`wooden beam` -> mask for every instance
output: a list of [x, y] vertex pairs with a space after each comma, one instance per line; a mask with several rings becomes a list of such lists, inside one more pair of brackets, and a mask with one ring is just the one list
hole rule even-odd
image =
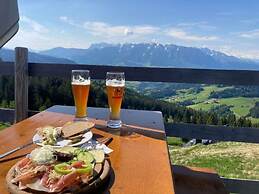
[[28, 112], [27, 114], [28, 108], [28, 49], [26, 48], [18, 47], [16, 48], [15, 49], [15, 111], [16, 109], [15, 116], [15, 122], [18, 122], [28, 117]]
[[[3, 122], [14, 123], [15, 119], [15, 109], [4, 108], [0, 108], [0, 121]], [[28, 116], [32, 116], [38, 113], [39, 113], [39, 111], [35, 111], [29, 110], [28, 112]]]
[[0, 61], [0, 75], [14, 75], [14, 63], [12, 62], [6, 62]]
[[188, 83], [207, 84], [216, 84], [239, 85], [259, 85], [259, 71], [241, 70], [225, 70], [203, 69], [176, 68], [169, 68], [147, 67], [132, 67], [118, 66], [96, 65], [62, 64], [36, 63], [29, 63], [29, 76], [53, 76], [69, 78], [71, 77], [71, 70], [76, 69], [86, 69], [90, 70], [91, 78], [104, 80], [107, 71], [121, 71], [125, 72], [126, 80], [131, 81], [138, 81], [161, 82]]
[[15, 110], [13, 109], [4, 108], [0, 108], [0, 121], [3, 122], [13, 123], [14, 121]]
[[227, 190], [232, 193], [245, 194], [258, 194], [259, 192], [259, 180], [240, 179], [234, 179], [221, 177], [221, 179], [224, 183]]
[[208, 139], [218, 141], [231, 141], [240, 142], [255, 143], [259, 143], [259, 129], [257, 128], [243, 127], [232, 127], [222, 126], [206, 125], [202, 125], [187, 123], [166, 123], [165, 125], [166, 131], [166, 135], [168, 136], [172, 136], [190, 139]]

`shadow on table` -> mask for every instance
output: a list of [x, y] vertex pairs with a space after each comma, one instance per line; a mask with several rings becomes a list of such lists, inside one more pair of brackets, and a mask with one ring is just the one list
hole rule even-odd
[[157, 139], [164, 140], [165, 140], [165, 134], [164, 132], [160, 130], [147, 128], [138, 126], [122, 124], [124, 125], [119, 129], [113, 129], [109, 128], [105, 125], [96, 123], [95, 126], [95, 128], [99, 130], [104, 131], [113, 135], [121, 136], [124, 137], [135, 138], [140, 136], [141, 135]]
[[[115, 180], [115, 174], [112, 168], [111, 168], [109, 177], [105, 180], [102, 184], [98, 185], [98, 187], [91, 190], [88, 190], [87, 193], [92, 194], [110, 194], [111, 192], [110, 193], [110, 189], [113, 185]], [[86, 194], [85, 192], [84, 194]]]
[[216, 171], [207, 168], [185, 167], [186, 166], [173, 165], [172, 168], [174, 178], [174, 182], [175, 194], [228, 194], [228, 193], [224, 185]]

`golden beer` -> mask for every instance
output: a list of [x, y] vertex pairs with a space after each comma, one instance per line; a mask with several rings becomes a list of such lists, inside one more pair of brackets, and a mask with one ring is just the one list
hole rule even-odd
[[107, 88], [108, 102], [110, 110], [110, 119], [113, 120], [119, 120], [120, 118], [120, 113], [122, 101], [124, 93], [124, 85], [113, 85], [112, 82], [109, 86], [109, 83], [107, 84], [106, 85]]
[[89, 93], [90, 87], [90, 81], [86, 81], [88, 82], [78, 83], [73, 83], [72, 81], [72, 91], [73, 93], [76, 110], [76, 115], [74, 115], [78, 118], [82, 118], [87, 117], [87, 105]]
[[122, 125], [122, 121], [120, 120], [120, 116], [121, 106], [124, 94], [125, 82], [125, 77], [124, 72], [107, 72], [106, 77], [106, 84], [108, 100], [109, 110], [109, 120], [107, 121], [107, 125], [109, 128], [113, 128], [116, 129], [121, 127]]

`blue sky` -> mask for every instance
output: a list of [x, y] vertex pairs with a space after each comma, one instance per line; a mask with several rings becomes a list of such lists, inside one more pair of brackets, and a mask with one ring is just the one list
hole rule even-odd
[[102, 42], [116, 43], [135, 42], [157, 42], [165, 44], [173, 44], [197, 47], [206, 47], [224, 52], [235, 56], [259, 59], [259, 1], [253, 0], [155, 0], [18, 0], [20, 13], [20, 30], [13, 40], [12, 40], [5, 46], [12, 49], [16, 46], [24, 46], [34, 50], [43, 50], [60, 46], [64, 47], [87, 48], [93, 43]]

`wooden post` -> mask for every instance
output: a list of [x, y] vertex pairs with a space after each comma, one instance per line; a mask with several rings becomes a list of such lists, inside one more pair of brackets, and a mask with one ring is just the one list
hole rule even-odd
[[28, 48], [16, 47], [15, 50], [15, 122], [18, 122], [28, 117]]

